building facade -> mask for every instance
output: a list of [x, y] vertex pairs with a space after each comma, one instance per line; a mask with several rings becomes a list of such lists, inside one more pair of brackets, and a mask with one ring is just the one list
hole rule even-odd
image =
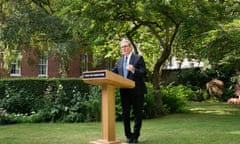
[[86, 53], [82, 52], [76, 52], [74, 56], [72, 56], [71, 60], [63, 67], [62, 62], [63, 64], [63, 61], [60, 56], [53, 55], [49, 55], [47, 51], [40, 52], [36, 51], [33, 47], [32, 49], [23, 50], [19, 52], [17, 52], [13, 59], [7, 63], [3, 59], [6, 58], [6, 54], [4, 52], [0, 53], [0, 78], [13, 77], [80, 77], [82, 74], [82, 72], [90, 69], [94, 69], [91, 65], [92, 60], [92, 56]]

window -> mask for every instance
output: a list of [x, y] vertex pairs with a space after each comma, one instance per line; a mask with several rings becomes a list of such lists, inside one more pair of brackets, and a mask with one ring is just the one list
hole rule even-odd
[[88, 55], [86, 54], [81, 54], [80, 57], [80, 73], [83, 74], [81, 73], [88, 70]]
[[105, 65], [106, 69], [111, 70], [112, 66], [112, 59], [110, 57], [106, 59], [106, 61]]
[[10, 76], [20, 76], [21, 75], [21, 71], [20, 60], [14, 60], [11, 64]]
[[41, 76], [47, 76], [48, 75], [47, 71], [48, 73], [48, 57], [46, 52], [44, 52], [40, 54], [39, 61], [39, 70], [38, 75]]

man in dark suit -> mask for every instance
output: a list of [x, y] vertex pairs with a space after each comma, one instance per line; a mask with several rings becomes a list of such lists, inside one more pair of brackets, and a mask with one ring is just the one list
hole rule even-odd
[[[134, 81], [135, 83], [135, 88], [127, 88], [129, 89], [124, 88], [120, 89], [121, 100], [122, 110], [122, 114], [124, 126], [125, 135], [127, 138], [127, 142], [130, 143], [137, 143], [140, 135], [140, 130], [142, 126], [142, 113], [144, 100], [144, 96], [147, 92], [144, 80], [146, 73], [146, 69], [144, 60], [142, 56], [136, 55], [132, 53], [132, 45], [130, 41], [128, 40], [122, 40], [120, 43], [122, 55], [123, 55], [118, 61], [112, 71], [116, 73]], [[130, 116], [131, 108], [133, 108], [134, 120], [134, 126], [133, 131], [132, 133], [130, 122]]]

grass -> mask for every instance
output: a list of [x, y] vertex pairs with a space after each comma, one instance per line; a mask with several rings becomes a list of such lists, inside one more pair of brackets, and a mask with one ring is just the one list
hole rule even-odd
[[[169, 115], [158, 119], [144, 120], [139, 144], [240, 144], [240, 126], [239, 122], [240, 114], [240, 105], [231, 105], [224, 103], [193, 103], [188, 108], [190, 111], [186, 113]], [[0, 126], [0, 144], [86, 144], [90, 141], [94, 140], [101, 139], [101, 123], [97, 122], [98, 123], [76, 123], [72, 124], [64, 123], [51, 123], [29, 124], [20, 124]], [[116, 127], [116, 136], [118, 140], [125, 141], [125, 138], [123, 132], [123, 127], [121, 122], [117, 122]]]

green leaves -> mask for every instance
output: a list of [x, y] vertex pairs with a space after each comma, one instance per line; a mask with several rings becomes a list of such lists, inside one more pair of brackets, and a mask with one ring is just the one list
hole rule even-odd
[[[65, 53], [58, 54], [62, 56], [67, 54], [69, 58], [76, 47], [93, 52], [96, 58], [101, 57], [102, 60], [96, 60], [97, 63], [109, 57], [115, 59], [120, 56], [118, 45], [121, 38], [128, 38], [135, 44], [134, 51], [140, 53], [145, 57], [148, 67], [152, 70], [157, 63], [161, 65], [172, 55], [200, 59], [206, 58], [218, 62], [221, 58], [221, 56], [229, 53], [234, 50], [238, 51], [235, 46], [239, 45], [238, 39], [239, 35], [238, 28], [239, 22], [236, 22], [239, 15], [239, 5], [236, 1], [232, 0], [222, 2], [218, 1], [178, 0], [179, 1], [167, 0], [142, 0], [136, 1], [130, 0], [94, 0], [90, 1], [86, 0], [58, 0], [49, 2], [45, 0], [25, 0], [23, 1], [4, 1], [4, 4], [8, 6], [8, 9], [2, 9], [1, 20], [5, 18], [4, 25], [1, 26], [1, 41], [8, 45], [10, 49], [19, 47], [19, 45], [36, 45], [39, 47], [46, 45], [55, 52], [58, 51], [52, 47], [59, 49]], [[218, 51], [219, 55], [214, 53]], [[79, 45], [74, 46], [77, 42]], [[236, 19], [236, 21], [231, 20]]]

